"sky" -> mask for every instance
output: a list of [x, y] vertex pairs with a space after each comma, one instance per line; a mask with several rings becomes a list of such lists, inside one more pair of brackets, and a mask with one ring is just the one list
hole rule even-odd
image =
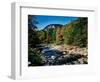
[[[64, 25], [72, 21], [77, 19], [77, 17], [63, 16], [49, 16], [43, 15], [45, 16], [41, 15], [35, 15], [35, 18], [38, 23], [38, 24], [35, 25], [38, 27], [39, 31], [40, 30], [46, 27], [47, 25], [52, 24], [60, 24]], [[34, 18], [34, 15], [33, 16]]]

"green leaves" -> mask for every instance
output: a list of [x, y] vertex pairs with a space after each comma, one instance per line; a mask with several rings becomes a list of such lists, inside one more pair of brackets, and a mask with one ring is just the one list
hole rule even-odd
[[83, 18], [81, 17], [76, 20], [70, 22], [70, 23], [60, 27], [51, 28], [53, 27], [49, 28], [48, 27], [45, 31], [41, 30], [43, 31], [40, 31], [40, 35], [41, 39], [39, 39], [43, 41], [42, 42], [50, 43], [54, 43], [55, 44], [56, 43], [58, 45], [62, 44], [73, 45], [81, 47], [86, 47], [87, 45], [87, 37], [88, 39], [87, 34], [87, 23], [88, 19], [84, 17]]
[[[72, 21], [69, 23], [65, 25], [62, 25], [64, 26], [57, 24], [59, 25], [55, 24], [54, 24], [50, 26], [49, 24], [49, 28], [46, 28], [42, 30], [37, 30], [37, 27], [35, 26], [37, 23], [37, 22], [34, 17], [33, 19], [32, 16], [29, 16], [28, 23], [28, 28], [29, 26], [28, 31], [28, 61], [31, 62], [32, 67], [33, 66], [38, 66], [44, 64], [42, 63], [41, 54], [38, 52], [40, 52], [37, 48], [38, 45], [43, 43], [46, 44], [54, 44], [59, 45], [64, 44], [76, 46], [83, 47], [87, 47], [88, 35], [87, 37], [88, 33], [87, 33], [88, 31], [87, 27], [88, 25], [88, 19], [85, 17], [80, 17], [76, 20]], [[33, 22], [34, 20], [34, 24]]]
[[34, 66], [42, 65], [42, 60], [39, 53], [38, 53], [36, 49], [30, 48], [29, 47], [28, 54], [28, 61], [31, 62], [31, 65]]
[[64, 43], [69, 45], [73, 45], [81, 47], [86, 47], [87, 45], [87, 37], [88, 39], [87, 34], [87, 18], [78, 18], [78, 20], [74, 21], [71, 23], [65, 26], [64, 35]]

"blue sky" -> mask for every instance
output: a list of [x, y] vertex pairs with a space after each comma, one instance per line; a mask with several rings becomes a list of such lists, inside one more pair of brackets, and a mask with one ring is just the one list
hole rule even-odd
[[[71, 21], [78, 19], [77, 18], [77, 17], [63, 16], [49, 16], [43, 15], [45, 16], [41, 15], [35, 15], [36, 21], [38, 21], [38, 24], [35, 25], [38, 27], [39, 31], [40, 30], [46, 27], [47, 25], [52, 24], [60, 24], [64, 25], [70, 22]], [[34, 16], [34, 15], [33, 14], [33, 16]]]

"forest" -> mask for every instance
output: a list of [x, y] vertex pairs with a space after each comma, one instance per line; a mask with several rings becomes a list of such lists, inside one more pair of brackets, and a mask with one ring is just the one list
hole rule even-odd
[[60, 65], [67, 64], [65, 65], [80, 64], [86, 64], [88, 63], [87, 59], [88, 53], [87, 54], [88, 38], [88, 18], [86, 17], [77, 17], [77, 20], [74, 20], [64, 25], [60, 24], [50, 24], [43, 28], [44, 29], [38, 30], [38, 27], [35, 25], [39, 23], [36, 19], [34, 15], [28, 15], [28, 66], [37, 66], [54, 65]]

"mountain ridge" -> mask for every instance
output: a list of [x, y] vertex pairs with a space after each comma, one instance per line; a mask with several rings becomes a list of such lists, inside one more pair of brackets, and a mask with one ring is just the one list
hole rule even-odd
[[50, 29], [48, 28], [53, 28], [62, 27], [64, 25], [60, 24], [50, 24], [46, 26], [43, 30]]

